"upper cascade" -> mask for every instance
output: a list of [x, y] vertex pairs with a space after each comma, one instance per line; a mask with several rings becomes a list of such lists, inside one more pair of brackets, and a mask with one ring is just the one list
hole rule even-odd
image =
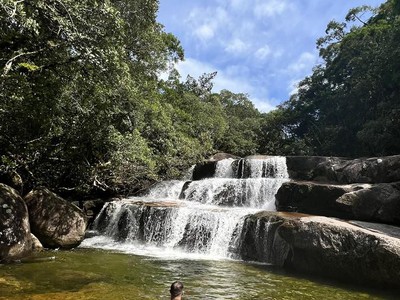
[[229, 158], [218, 161], [216, 164], [214, 177], [219, 178], [284, 178], [289, 179], [286, 162], [286, 157], [278, 156], [269, 156], [271, 157], [255, 158], [244, 158], [237, 160]]

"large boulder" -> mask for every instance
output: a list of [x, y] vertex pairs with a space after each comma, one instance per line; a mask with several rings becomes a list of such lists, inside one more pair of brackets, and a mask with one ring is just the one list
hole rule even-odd
[[357, 220], [361, 220], [384, 223], [396, 225], [400, 225], [400, 182], [395, 183], [386, 183], [367, 185], [365, 188], [356, 190], [345, 194], [338, 198], [336, 201], [340, 207], [346, 208], [343, 210], [351, 211], [351, 218]]
[[346, 218], [351, 218], [351, 209], [346, 205], [337, 202], [337, 199], [349, 192], [351, 192], [357, 189], [362, 189], [363, 185], [341, 185], [327, 184], [312, 182], [302, 182], [291, 181], [282, 184], [275, 196], [276, 200], [275, 204], [278, 211], [296, 212], [319, 215]]
[[32, 250], [32, 242], [27, 208], [23, 200], [16, 191], [12, 188], [3, 184], [0, 184], [0, 262], [5, 261], [11, 261], [19, 259], [30, 254]]
[[286, 156], [286, 162], [289, 175], [290, 178], [296, 180], [301, 180], [310, 181], [310, 180], [326, 182], [334, 181], [336, 179], [332, 172], [332, 166], [347, 161], [343, 159], [335, 157], [309, 156]]
[[300, 182], [291, 181], [282, 184], [276, 195], [276, 207], [278, 211], [296, 212], [349, 219], [400, 225], [400, 183], [362, 184], [335, 185], [312, 182]]
[[87, 219], [82, 210], [48, 190], [44, 188], [39, 188], [30, 192], [24, 199], [28, 207], [31, 228], [32, 232], [40, 241], [44, 247], [51, 248], [64, 248], [66, 249], [78, 246], [83, 239], [87, 225]]
[[[342, 281], [374, 285], [380, 287], [400, 288], [400, 228], [388, 225], [366, 223], [358, 224], [325, 217], [297, 214], [269, 212], [263, 212], [246, 217], [241, 237], [245, 242], [239, 252], [243, 259], [264, 261], [290, 269], [321, 276], [334, 278]], [[264, 241], [266, 235], [269, 242]], [[259, 234], [262, 227], [263, 233]]]
[[327, 157], [299, 156], [287, 157], [287, 165], [290, 178], [297, 180], [308, 180], [326, 182], [334, 182], [343, 184], [352, 183], [379, 183], [400, 181], [400, 154], [395, 156], [349, 159], [334, 157]]

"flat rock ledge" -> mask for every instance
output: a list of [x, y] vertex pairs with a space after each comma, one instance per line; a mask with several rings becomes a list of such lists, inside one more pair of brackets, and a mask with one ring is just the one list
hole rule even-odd
[[272, 212], [262, 212], [246, 217], [241, 235], [242, 242], [238, 250], [238, 254], [241, 258], [246, 260], [266, 262], [289, 269], [319, 276], [328, 277], [341, 281], [350, 282], [378, 287], [400, 288], [400, 228], [388, 225], [363, 222], [348, 222], [337, 219], [296, 213]]
[[291, 181], [282, 184], [276, 195], [276, 207], [278, 211], [295, 212], [347, 219], [389, 224], [399, 226], [400, 224], [400, 182], [372, 184], [350, 184], [344, 185], [326, 184], [314, 182], [301, 182]]

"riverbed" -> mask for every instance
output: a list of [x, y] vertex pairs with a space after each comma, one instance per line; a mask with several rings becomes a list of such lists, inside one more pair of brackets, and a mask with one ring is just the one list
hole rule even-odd
[[376, 290], [371, 290], [357, 286], [345, 285], [310, 277], [306, 277], [277, 270], [267, 265], [224, 259], [220, 260], [151, 257], [98, 249], [83, 249], [79, 248], [71, 251], [47, 251], [39, 254], [34, 258], [22, 263], [7, 265], [0, 265], [0, 299], [30, 299], [34, 300], [55, 299], [80, 299], [84, 300], [91, 299], [113, 300], [126, 299], [169, 299], [169, 286], [175, 280], [181, 280], [185, 286], [185, 299], [301, 299], [396, 299], [396, 295]]

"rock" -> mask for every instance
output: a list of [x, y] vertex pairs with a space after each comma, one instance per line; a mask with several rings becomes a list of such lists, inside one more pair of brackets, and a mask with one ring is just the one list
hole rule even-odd
[[186, 191], [189, 187], [192, 182], [193, 181], [186, 181], [182, 187], [181, 194], [180, 192], [179, 199], [183, 199], [182, 200], [186, 198]]
[[97, 199], [93, 200], [88, 200], [83, 202], [83, 211], [85, 214], [88, 220], [88, 228], [92, 224], [94, 220], [100, 212], [102, 208], [104, 205], [105, 201], [101, 199]]
[[8, 186], [11, 187], [17, 191], [22, 195], [22, 194], [24, 187], [23, 181], [21, 177], [16, 171], [12, 170], [8, 172], [0, 172], [0, 183], [3, 183]]
[[286, 159], [287, 167], [290, 178], [296, 180], [303, 180], [308, 181], [312, 180], [325, 182], [334, 181], [336, 176], [333, 176], [331, 170], [331, 166], [338, 163], [341, 163], [345, 160], [335, 157], [306, 156], [287, 156]]
[[87, 220], [85, 215], [79, 208], [63, 199], [55, 194], [44, 188], [39, 188], [30, 192], [25, 198], [29, 213], [30, 223], [32, 232], [40, 241], [44, 247], [51, 248], [64, 248], [66, 249], [78, 246], [83, 239], [87, 224]]
[[44, 248], [43, 246], [37, 237], [31, 233], [32, 245], [32, 250], [35, 252], [39, 252], [43, 250]]
[[15, 189], [0, 183], [0, 262], [5, 261], [6, 262], [20, 259], [21, 258], [30, 254], [32, 250], [31, 232], [30, 231], [29, 220], [27, 208], [23, 200], [19, 195]]
[[308, 180], [324, 182], [334, 182], [342, 184], [353, 183], [384, 183], [400, 181], [400, 155], [394, 156], [368, 158], [350, 159], [334, 157], [292, 156], [287, 157], [287, 165], [290, 178], [297, 180]]
[[341, 207], [348, 207], [351, 212], [351, 219], [377, 222], [396, 225], [400, 225], [400, 182], [395, 183], [385, 183], [370, 185], [366, 188], [347, 193], [338, 198], [336, 201]]
[[240, 159], [240, 158], [231, 154], [225, 153], [217, 153], [211, 157], [207, 160], [196, 164], [193, 170], [192, 179], [193, 180], [199, 180], [213, 177], [215, 173], [217, 162], [224, 159]]
[[363, 185], [340, 185], [326, 184], [311, 182], [300, 182], [291, 181], [282, 184], [275, 196], [276, 200], [275, 204], [278, 211], [297, 212], [311, 214], [344, 218], [352, 218], [351, 208], [346, 205], [337, 202], [337, 199], [347, 193], [358, 189], [362, 189]]
[[276, 207], [278, 211], [296, 212], [349, 219], [400, 225], [400, 183], [365, 184], [337, 185], [312, 182], [292, 182], [283, 183], [276, 195]]
[[228, 158], [235, 159], [240, 159], [240, 157], [227, 153], [220, 152], [215, 154], [208, 159], [210, 161], [219, 161], [225, 159], [230, 159]]
[[215, 173], [217, 161], [213, 160], [214, 161], [206, 161], [196, 164], [193, 171], [192, 178], [194, 180], [199, 180], [213, 177]]
[[[310, 274], [328, 277], [347, 282], [368, 284], [380, 287], [400, 288], [400, 238], [400, 228], [388, 225], [374, 224], [367, 226], [365, 222], [360, 226], [356, 224], [325, 217], [275, 212], [263, 212], [247, 217], [241, 236], [246, 246], [238, 251], [244, 259], [262, 261], [267, 257], [267, 262], [293, 270], [304, 272]], [[268, 228], [267, 233], [260, 234], [260, 228]], [[269, 242], [264, 242], [264, 236], [268, 237]], [[270, 251], [270, 255], [265, 253]]]
[[346, 161], [340, 162], [331, 166], [335, 175], [335, 181], [343, 183], [351, 183], [355, 182], [362, 183], [386, 183], [400, 181], [400, 154], [395, 156], [379, 157], [355, 159], [350, 161]]

